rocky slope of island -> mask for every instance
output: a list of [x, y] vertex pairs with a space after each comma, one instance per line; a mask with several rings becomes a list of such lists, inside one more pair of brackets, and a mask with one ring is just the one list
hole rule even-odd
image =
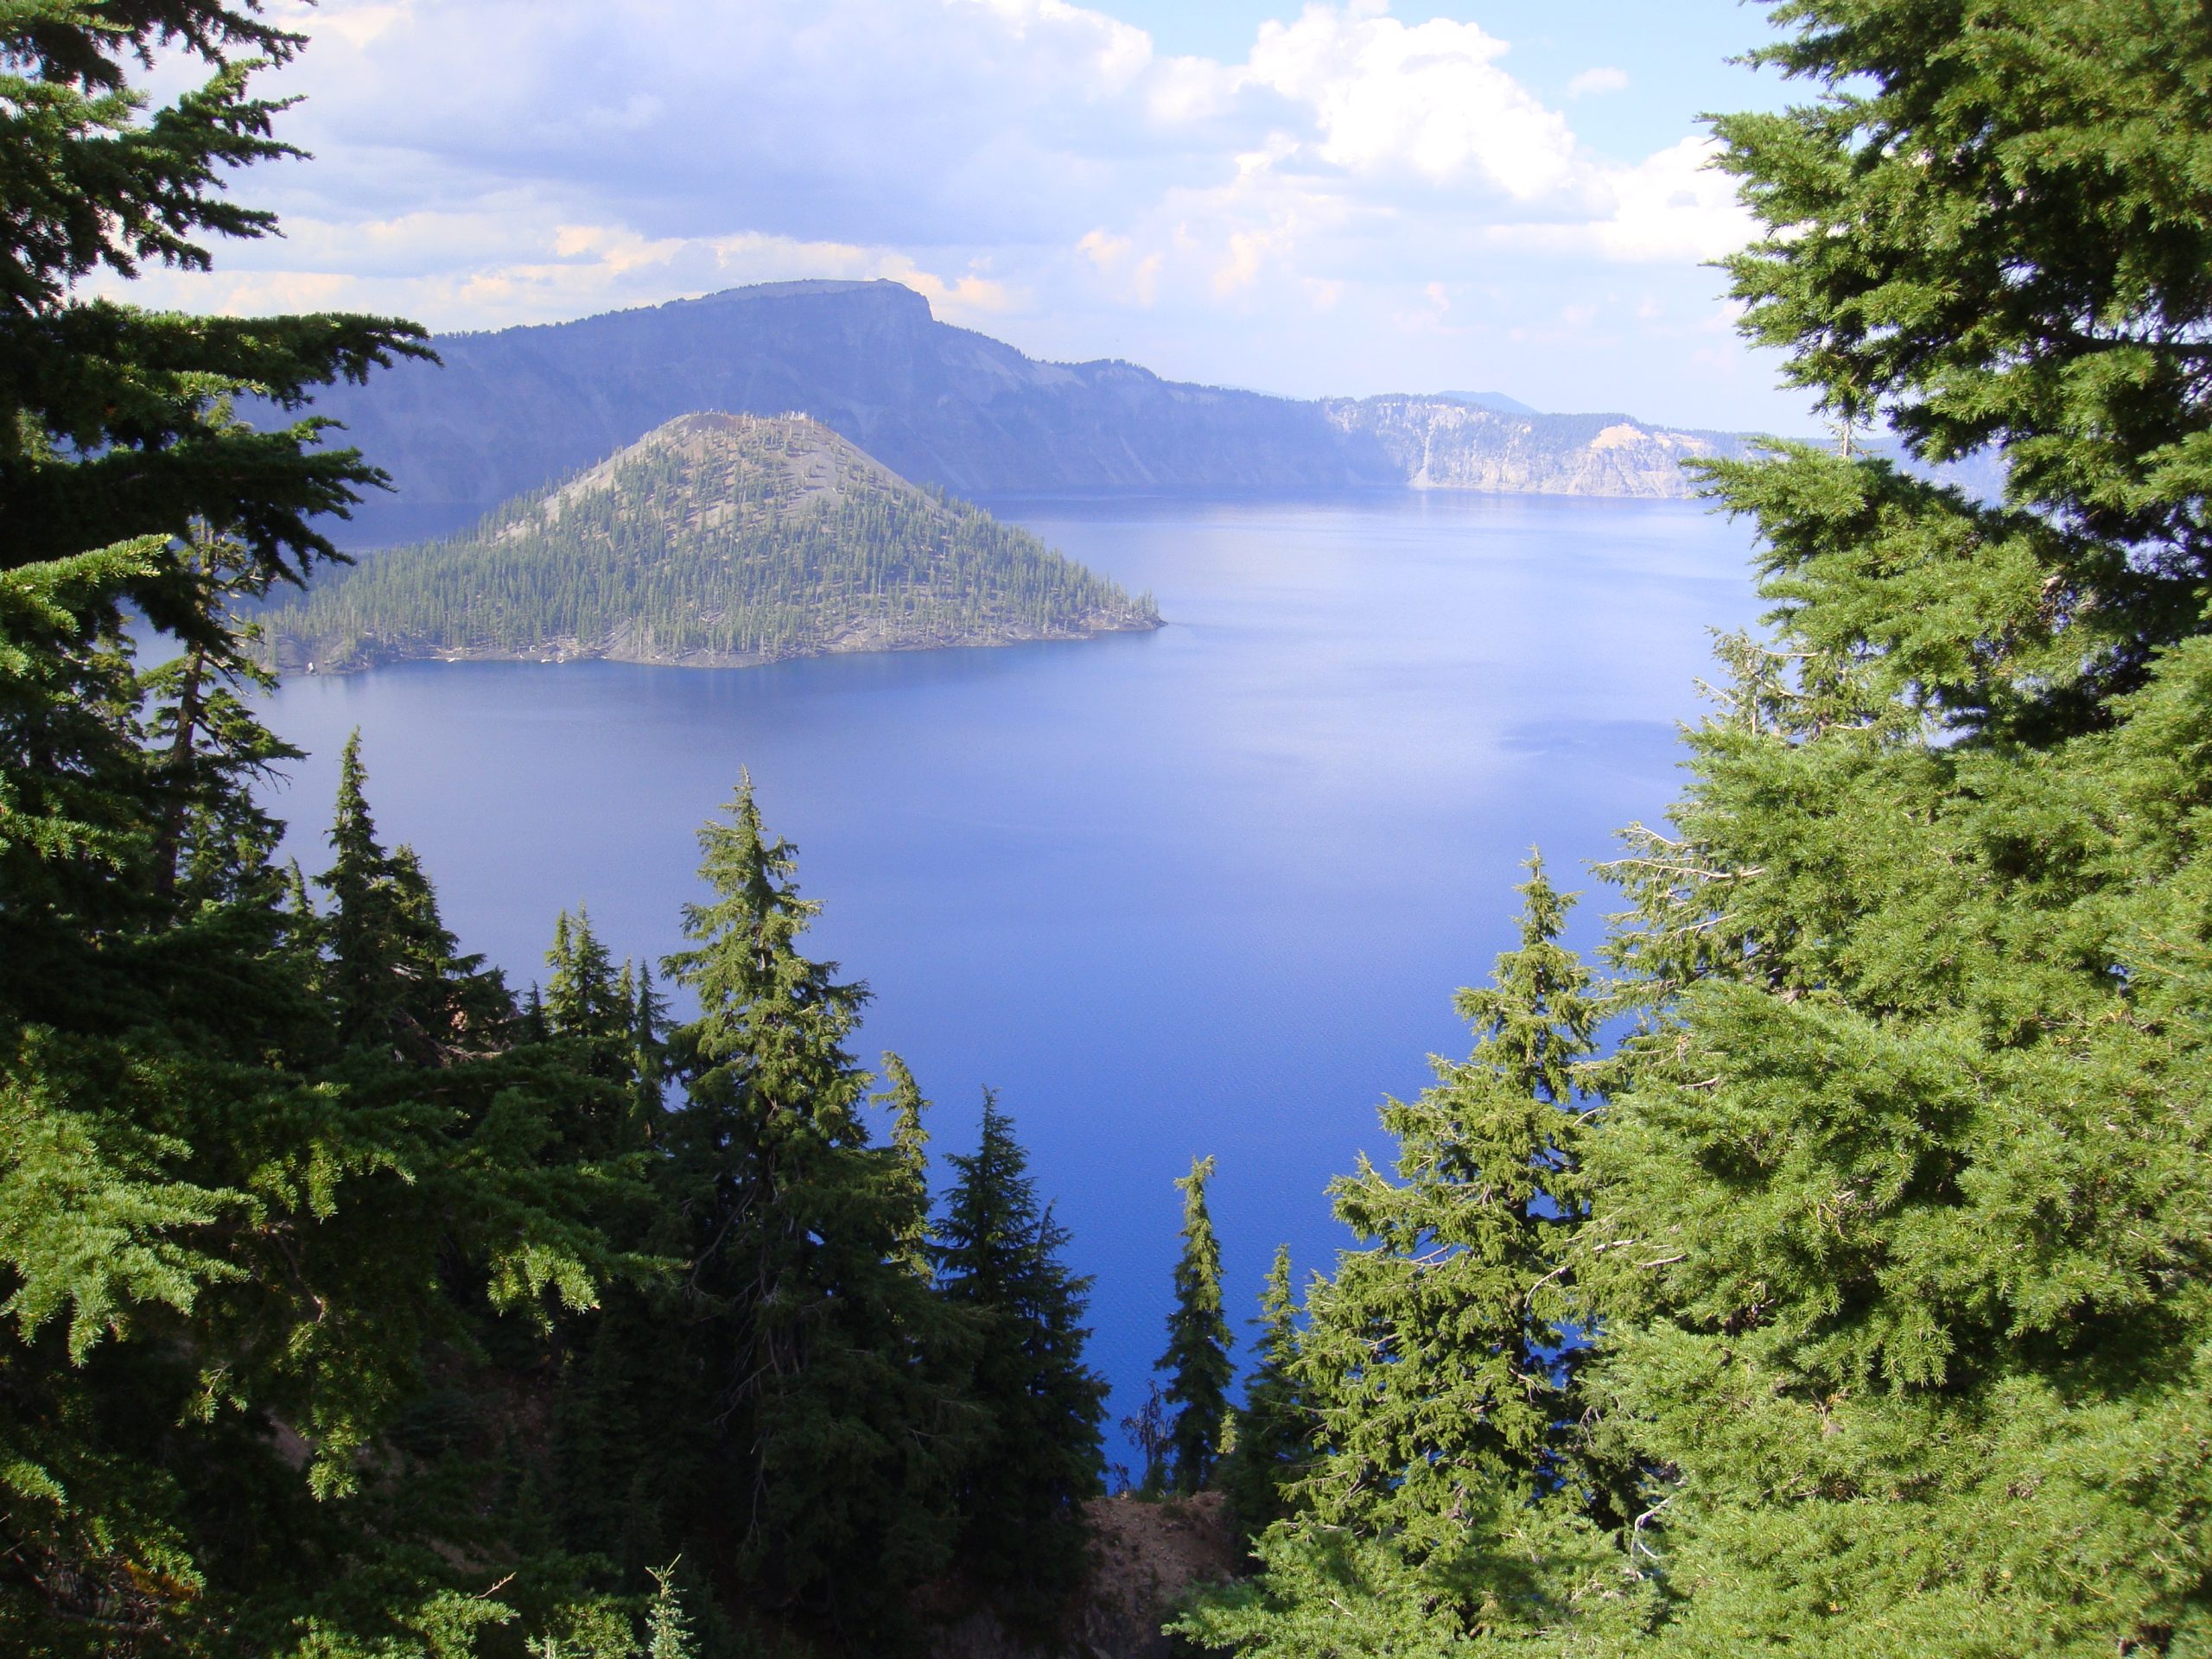
[[836, 652], [1070, 639], [1159, 626], [1156, 609], [979, 508], [906, 480], [826, 426], [802, 416], [763, 417], [714, 411], [682, 415], [567, 480], [516, 496], [463, 534], [390, 550], [270, 601], [260, 618], [272, 661], [287, 669], [332, 673], [410, 658], [556, 660], [582, 658], [726, 667]]

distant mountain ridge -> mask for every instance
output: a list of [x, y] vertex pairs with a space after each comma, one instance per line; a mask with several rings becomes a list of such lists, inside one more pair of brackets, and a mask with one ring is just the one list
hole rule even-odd
[[343, 545], [371, 547], [460, 530], [502, 501], [589, 465], [677, 416], [709, 409], [766, 416], [803, 413], [843, 435], [902, 477], [967, 494], [1123, 491], [1306, 491], [1396, 486], [1682, 497], [1691, 493], [1666, 456], [1732, 451], [1742, 441], [1729, 435], [1681, 433], [1626, 418], [1522, 413], [1497, 393], [1307, 401], [1168, 381], [1128, 362], [1043, 363], [985, 335], [937, 321], [925, 297], [894, 282], [776, 283], [568, 322], [438, 338], [443, 366], [409, 362], [318, 395], [315, 410], [344, 422], [344, 436], [392, 475], [398, 494], [372, 499], [337, 533]]
[[706, 666], [736, 666], [822, 654], [1079, 638], [1160, 626], [1154, 608], [976, 507], [911, 485], [830, 429], [802, 416], [762, 417], [713, 411], [682, 415], [585, 471], [512, 499], [464, 535], [397, 548], [271, 600], [259, 618], [276, 666], [338, 673], [410, 658], [560, 660], [582, 658]]

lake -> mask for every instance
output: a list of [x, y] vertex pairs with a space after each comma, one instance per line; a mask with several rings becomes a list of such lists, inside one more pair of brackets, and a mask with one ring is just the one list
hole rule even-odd
[[308, 872], [321, 868], [338, 748], [359, 726], [380, 833], [422, 854], [454, 930], [524, 987], [539, 976], [556, 912], [583, 903], [613, 953], [655, 959], [678, 944], [678, 906], [696, 894], [695, 830], [748, 768], [769, 827], [798, 844], [801, 890], [824, 907], [810, 946], [874, 989], [862, 1053], [896, 1048], [933, 1098], [939, 1148], [970, 1147], [982, 1087], [998, 1088], [1095, 1289], [1093, 1362], [1116, 1382], [1116, 1416], [1135, 1408], [1160, 1347], [1180, 1213], [1172, 1180], [1209, 1153], [1233, 1319], [1249, 1318], [1277, 1242], [1292, 1244], [1301, 1279], [1344, 1243], [1322, 1190], [1363, 1148], [1386, 1157], [1376, 1104], [1423, 1086], [1427, 1054], [1467, 1052], [1451, 997], [1509, 945], [1518, 862], [1538, 843], [1559, 881], [1588, 892], [1573, 938], [1588, 944], [1612, 895], [1586, 874], [1622, 824], [1662, 816], [1678, 785], [1675, 722], [1696, 716], [1713, 628], [1750, 621], [1749, 532], [1692, 505], [1406, 493], [1309, 500], [1021, 499], [988, 505], [1133, 591], [1150, 588], [1171, 625], [1156, 633], [1007, 648], [849, 656], [726, 671], [611, 664], [408, 664], [345, 678], [295, 677], [272, 699], [272, 724], [311, 753], [276, 800]]

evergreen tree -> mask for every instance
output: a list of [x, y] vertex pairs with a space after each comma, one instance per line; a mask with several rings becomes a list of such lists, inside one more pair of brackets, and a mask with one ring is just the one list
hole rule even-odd
[[[430, 1088], [393, 1030], [340, 1032], [340, 980], [299, 880], [271, 861], [277, 830], [249, 791], [260, 770], [289, 753], [253, 717], [251, 641], [233, 608], [332, 553], [310, 523], [378, 478], [354, 451], [319, 447], [319, 422], [254, 433], [229, 412], [233, 394], [296, 407], [314, 386], [421, 350], [414, 326], [361, 318], [194, 319], [77, 298], [77, 282], [101, 268], [128, 277], [146, 260], [204, 266], [206, 237], [264, 235], [274, 221], [221, 193], [227, 168], [286, 153], [248, 79], [302, 43], [245, 3], [78, 4], [29, 0], [0, 16], [0, 1649], [49, 1655], [456, 1652], [518, 1612], [471, 1565], [499, 1555], [464, 1464], [417, 1435], [442, 1367], [464, 1365], [473, 1321], [588, 1300], [604, 1253], [576, 1221], [572, 1189], [537, 1156], [522, 1092], [446, 1066]], [[426, 882], [403, 853], [375, 877], [393, 938], [442, 939]], [[155, 60], [205, 81], [149, 112], [127, 72]], [[124, 604], [180, 645], [175, 661], [137, 674]]]
[[735, 1522], [739, 1567], [763, 1599], [854, 1637], [896, 1630], [912, 1588], [944, 1567], [951, 1541], [948, 1516], [963, 1415], [944, 1353], [959, 1340], [926, 1287], [897, 1260], [912, 1207], [899, 1165], [868, 1147], [859, 1108], [871, 1082], [843, 1050], [867, 995], [797, 949], [817, 906], [797, 895], [792, 849], [765, 830], [747, 780], [721, 820], [700, 832], [710, 902], [685, 908], [690, 948], [669, 957], [669, 971], [699, 1000], [700, 1017], [674, 1033], [672, 1047], [687, 1100], [671, 1128], [671, 1253], [688, 1259], [701, 1424], [711, 1428], [698, 1452], [711, 1509]]
[[694, 1651], [689, 1620], [674, 1583], [674, 1563], [668, 1567], [652, 1571], [655, 1592], [648, 1613], [646, 1640], [639, 1659], [692, 1659]]
[[670, 1028], [670, 1009], [656, 988], [650, 963], [639, 963], [632, 980], [626, 962], [624, 975], [628, 991], [629, 1071], [633, 1084], [633, 1120], [643, 1140], [649, 1143], [658, 1138], [664, 1104], [664, 1086], [669, 1062], [666, 1036]]
[[626, 1070], [623, 1052], [636, 1017], [634, 989], [618, 984], [618, 975], [609, 954], [596, 936], [587, 912], [580, 906], [573, 918], [564, 910], [556, 920], [554, 939], [545, 959], [550, 972], [543, 991], [543, 1008], [550, 1029], [556, 1034], [582, 1041], [592, 1049], [594, 1061], [613, 1071]]
[[890, 1146], [905, 1212], [899, 1224], [894, 1259], [921, 1280], [934, 1281], [935, 1263], [931, 1247], [931, 1196], [928, 1185], [928, 1134], [924, 1117], [931, 1103], [922, 1096], [911, 1071], [898, 1055], [887, 1052], [883, 1057], [884, 1071], [891, 1085], [886, 1101], [894, 1118]]
[[1165, 1399], [1173, 1414], [1170, 1433], [1173, 1485], [1186, 1496], [1206, 1486], [1217, 1459], [1228, 1413], [1228, 1389], [1235, 1372], [1230, 1355], [1231, 1338], [1223, 1304], [1219, 1248], [1205, 1205], [1205, 1187], [1214, 1171], [1213, 1159], [1194, 1160], [1190, 1173], [1175, 1183], [1185, 1199], [1181, 1248], [1174, 1273], [1175, 1306], [1168, 1319], [1168, 1346], [1154, 1368], [1169, 1376]]
[[952, 1303], [980, 1315], [982, 1331], [970, 1387], [988, 1424], [965, 1464], [961, 1499], [960, 1565], [1018, 1624], [1040, 1628], [1057, 1613], [1084, 1572], [1085, 1532], [1080, 1505], [1102, 1490], [1101, 1432], [1107, 1385], [1084, 1365], [1083, 1316], [1091, 1281], [1071, 1273], [1060, 1258], [1069, 1236], [1039, 1202], [1010, 1121], [987, 1090], [977, 1150], [948, 1156], [956, 1175], [936, 1247], [944, 1293]]
[[2209, 1325], [2205, 896], [2208, 422], [2203, 336], [2212, 316], [2212, 188], [2201, 161], [2212, 104], [2212, 41], [2192, 5], [2070, 1], [1797, 0], [1764, 58], [1816, 88], [1799, 108], [1721, 122], [1726, 158], [1769, 232], [1730, 264], [1751, 335], [1790, 353], [1790, 373], [1844, 423], [1889, 422], [1928, 461], [2001, 444], [2010, 476], [2003, 504], [1979, 505], [1860, 455], [1784, 445], [1769, 460], [1709, 469], [1719, 499], [1756, 521], [1773, 637], [1731, 641], [1720, 711], [1691, 739], [1692, 781], [1670, 836], [1641, 830], [1616, 872], [1637, 909], [1617, 948], [1648, 1008], [1589, 1151], [1595, 1205], [1580, 1266], [1605, 1325], [1613, 1421], [1658, 1472], [1634, 1560], [1665, 1587], [1664, 1617], [1638, 1652], [1892, 1656], [2197, 1652], [2212, 1638], [2212, 1463], [2201, 1447]]
[[[235, 630], [236, 637], [191, 639], [174, 658], [137, 677], [137, 699], [150, 711], [143, 734], [163, 800], [152, 850], [152, 885], [164, 898], [181, 891], [187, 901], [239, 897], [227, 884], [249, 872], [254, 879], [277, 879], [270, 863], [282, 829], [245, 786], [268, 779], [280, 762], [302, 758], [301, 752], [273, 736], [254, 715], [245, 696], [270, 690], [275, 678], [251, 660], [257, 630], [248, 625]], [[185, 575], [199, 590], [194, 607], [211, 618], [227, 618], [235, 602], [256, 592], [261, 584], [245, 547], [197, 524], [182, 562]]]
[[606, 1085], [569, 1114], [572, 1138], [578, 1149], [601, 1158], [638, 1150], [652, 1143], [660, 1109], [660, 1090], [664, 1059], [658, 1032], [666, 1014], [651, 988], [649, 974], [641, 985], [633, 965], [626, 962], [618, 970], [581, 906], [573, 916], [565, 911], [556, 918], [554, 938], [546, 957], [550, 977], [538, 1003], [537, 1030], [564, 1047], [566, 1061], [582, 1074]]
[[1239, 1535], [1249, 1541], [1290, 1512], [1287, 1488], [1301, 1472], [1312, 1437], [1311, 1416], [1297, 1377], [1298, 1332], [1289, 1249], [1286, 1244], [1276, 1251], [1262, 1296], [1255, 1362], [1247, 1379], [1244, 1406], [1234, 1414], [1232, 1446], [1222, 1461], [1218, 1478]]
[[325, 928], [331, 963], [327, 980], [335, 1001], [340, 1038], [414, 1065], [434, 1065], [492, 1050], [513, 1013], [502, 982], [477, 956], [464, 956], [439, 917], [434, 893], [411, 849], [404, 846], [388, 854], [380, 844], [365, 797], [359, 731], [354, 732], [342, 751], [339, 795], [329, 839], [334, 862], [317, 880], [332, 898]]
[[[1368, 1245], [1341, 1255], [1334, 1279], [1314, 1284], [1292, 1373], [1311, 1410], [1313, 1448], [1292, 1516], [1262, 1537], [1260, 1580], [1199, 1611], [1187, 1629], [1210, 1643], [1257, 1655], [1445, 1652], [1472, 1641], [1556, 1642], [1570, 1618], [1614, 1620], [1626, 1611], [1606, 1596], [1619, 1561], [1607, 1535], [1588, 1515], [1591, 1484], [1581, 1428], [1581, 1354], [1565, 1339], [1567, 1238], [1582, 1216], [1584, 1122], [1575, 1078], [1592, 1052], [1600, 1006], [1578, 957], [1558, 943], [1567, 906], [1531, 858], [1516, 949], [1500, 956], [1490, 987], [1461, 991], [1457, 1005], [1478, 1038], [1466, 1062], [1435, 1062], [1438, 1081], [1412, 1103], [1388, 1102], [1381, 1116], [1399, 1146], [1395, 1183], [1366, 1162], [1332, 1186], [1338, 1214]], [[1363, 1604], [1354, 1626], [1320, 1638], [1347, 1598]]]

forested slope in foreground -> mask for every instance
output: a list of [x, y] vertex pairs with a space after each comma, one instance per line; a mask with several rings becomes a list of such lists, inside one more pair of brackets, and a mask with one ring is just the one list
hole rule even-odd
[[468, 535], [392, 550], [346, 569], [327, 569], [305, 592], [282, 590], [264, 611], [268, 657], [281, 666], [333, 673], [412, 658], [563, 659], [580, 657], [706, 666], [742, 665], [839, 652], [1003, 644], [1157, 627], [1156, 610], [981, 509], [906, 482], [826, 427], [800, 416], [767, 417], [709, 412], [679, 416], [580, 475], [505, 504]]

